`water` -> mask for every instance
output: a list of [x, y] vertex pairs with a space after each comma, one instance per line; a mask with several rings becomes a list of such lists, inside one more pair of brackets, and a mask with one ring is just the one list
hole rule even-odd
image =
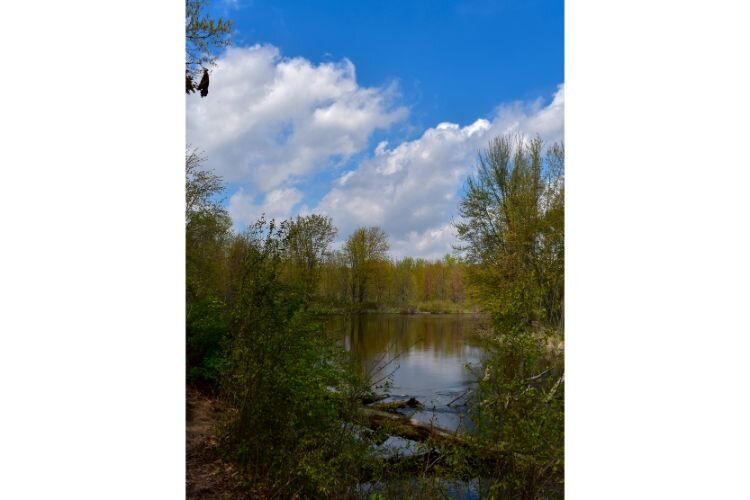
[[348, 318], [340, 317], [333, 321], [331, 326], [341, 333], [346, 350], [350, 352], [362, 371], [371, 381], [376, 382], [376, 392], [390, 394], [384, 401], [407, 399], [413, 396], [425, 406], [420, 409], [400, 410], [413, 418], [450, 430], [471, 430], [471, 422], [462, 416], [466, 408], [465, 397], [475, 384], [476, 378], [470, 367], [478, 368], [482, 360], [483, 350], [473, 339], [471, 333], [482, 323], [482, 318], [470, 315], [419, 315], [367, 314]]

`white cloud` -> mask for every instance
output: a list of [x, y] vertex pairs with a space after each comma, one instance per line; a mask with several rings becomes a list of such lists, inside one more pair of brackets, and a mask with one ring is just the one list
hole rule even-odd
[[272, 190], [265, 195], [262, 202], [256, 204], [256, 196], [250, 195], [241, 188], [230, 197], [228, 209], [229, 214], [236, 228], [243, 228], [254, 222], [263, 214], [269, 219], [281, 220], [292, 216], [294, 207], [303, 199], [303, 193], [296, 188], [284, 188]]
[[540, 135], [548, 144], [563, 139], [564, 107], [564, 89], [561, 85], [551, 103], [544, 107], [541, 99], [530, 103], [515, 103], [498, 107], [492, 120], [479, 119], [464, 127], [451, 123], [441, 123], [429, 129], [418, 139], [402, 143], [389, 150], [387, 143], [379, 143], [373, 156], [363, 161], [355, 170], [347, 172], [339, 178], [314, 211], [332, 216], [341, 236], [346, 238], [356, 227], [366, 225], [379, 225], [390, 235], [392, 254], [398, 257], [408, 255], [436, 258], [452, 251], [451, 244], [456, 242], [454, 230], [450, 223], [451, 219], [457, 212], [458, 192], [468, 176], [473, 173], [478, 151], [486, 146], [492, 137], [508, 133], [517, 133], [529, 136]]
[[347, 60], [316, 65], [303, 58], [282, 59], [277, 48], [269, 45], [257, 45], [252, 47], [227, 49], [212, 72], [208, 98], [202, 99], [190, 94], [187, 100], [187, 142], [205, 152], [211, 166], [228, 182], [242, 182], [264, 192], [290, 185], [296, 180], [351, 156], [366, 147], [368, 138], [377, 129], [385, 129], [407, 116], [407, 109], [391, 104], [396, 95], [394, 87], [376, 88], [361, 87], [357, 84], [354, 65]]
[[450, 222], [438, 227], [424, 230], [420, 232], [416, 231], [411, 231], [403, 238], [391, 240], [391, 254], [396, 257], [400, 258], [406, 256], [416, 256], [431, 259], [440, 259], [446, 254], [451, 252], [452, 245], [456, 243], [456, 231]]
[[342, 173], [314, 208], [303, 205], [305, 182], [321, 180], [315, 175], [326, 169], [341, 167], [352, 156], [362, 152], [376, 129], [387, 129], [408, 115], [406, 108], [394, 105], [397, 95], [394, 87], [363, 87], [357, 84], [355, 66], [347, 60], [314, 64], [303, 58], [282, 58], [278, 49], [268, 44], [227, 49], [213, 69], [208, 99], [187, 96], [187, 142], [205, 152], [207, 165], [239, 189], [230, 197], [228, 208], [236, 229], [241, 229], [264, 213], [270, 218], [284, 218], [311, 211], [332, 216], [343, 239], [360, 225], [380, 225], [390, 236], [393, 256], [413, 255], [434, 258], [450, 252], [456, 236], [450, 222], [456, 214], [460, 188], [475, 168], [477, 153], [493, 137], [507, 133], [538, 134], [547, 142], [559, 141], [563, 137], [564, 93], [562, 85], [547, 106], [541, 98], [531, 103], [516, 102], [499, 106], [490, 120], [479, 119], [463, 127], [453, 123], [441, 122], [414, 140], [392, 145], [382, 141], [355, 169]]
[[564, 86], [560, 85], [551, 102], [546, 106], [542, 106], [543, 102], [541, 98], [529, 104], [517, 102], [499, 106], [497, 109], [491, 132], [493, 136], [508, 133], [518, 133], [528, 136], [539, 135], [547, 144], [563, 140], [564, 122]]

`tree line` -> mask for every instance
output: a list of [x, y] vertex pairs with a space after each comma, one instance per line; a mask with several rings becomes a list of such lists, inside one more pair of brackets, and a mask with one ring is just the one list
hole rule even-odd
[[464, 281], [467, 266], [462, 260], [450, 255], [438, 260], [408, 257], [391, 260], [382, 249], [387, 247], [386, 235], [378, 227], [358, 228], [351, 236], [342, 250], [332, 251], [323, 262], [318, 296], [324, 303], [344, 309], [349, 308], [357, 311], [368, 310], [408, 313], [422, 312], [443, 313], [471, 312], [476, 310], [468, 296]]

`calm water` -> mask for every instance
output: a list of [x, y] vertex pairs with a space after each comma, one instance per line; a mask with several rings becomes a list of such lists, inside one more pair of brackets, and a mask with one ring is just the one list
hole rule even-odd
[[483, 351], [472, 339], [471, 332], [479, 326], [482, 318], [469, 315], [424, 315], [369, 314], [347, 318], [341, 317], [332, 322], [332, 327], [341, 333], [346, 348], [370, 380], [377, 383], [376, 391], [391, 395], [385, 401], [414, 397], [426, 406], [422, 409], [403, 411], [415, 418], [448, 429], [470, 429], [472, 425], [461, 416], [465, 408], [464, 396], [473, 385], [475, 378], [468, 367], [478, 367], [482, 359]]

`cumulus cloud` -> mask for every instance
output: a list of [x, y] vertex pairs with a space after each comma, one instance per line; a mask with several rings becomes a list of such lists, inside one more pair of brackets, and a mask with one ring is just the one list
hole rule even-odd
[[405, 237], [401, 238], [392, 239], [391, 244], [391, 252], [395, 257], [414, 256], [432, 259], [438, 259], [451, 252], [452, 245], [456, 243], [456, 232], [454, 226], [450, 223], [446, 223], [441, 226], [424, 230], [420, 232], [415, 230], [408, 233]]
[[518, 102], [502, 105], [497, 108], [490, 135], [494, 136], [509, 133], [517, 133], [527, 136], [533, 136], [538, 135], [548, 144], [561, 141], [563, 137], [564, 127], [564, 86], [560, 85], [557, 91], [548, 105], [544, 106], [541, 98], [529, 103]]
[[561, 85], [550, 103], [546, 107], [541, 99], [530, 103], [514, 103], [498, 107], [492, 120], [480, 119], [464, 127], [451, 123], [442, 123], [425, 131], [420, 138], [389, 148], [387, 143], [378, 144], [372, 157], [365, 160], [355, 169], [341, 175], [314, 211], [332, 216], [341, 236], [349, 235], [357, 226], [378, 225], [385, 229], [391, 238], [392, 254], [398, 257], [408, 255], [436, 258], [452, 251], [451, 243], [455, 243], [455, 233], [450, 221], [456, 213], [460, 190], [467, 177], [474, 171], [478, 151], [486, 146], [492, 137], [508, 133], [516, 133], [528, 136], [540, 135], [549, 144], [563, 139], [564, 89]]
[[229, 198], [228, 212], [236, 228], [243, 228], [255, 222], [263, 213], [269, 219], [281, 220], [289, 217], [292, 213], [293, 208], [305, 197], [302, 192], [295, 188], [282, 188], [273, 190], [262, 196], [255, 196], [246, 192], [242, 187]]
[[357, 83], [355, 66], [347, 60], [314, 64], [303, 58], [283, 58], [277, 48], [268, 44], [228, 49], [218, 60], [212, 74], [209, 98], [201, 99], [190, 95], [187, 101], [187, 142], [203, 151], [211, 167], [237, 190], [229, 198], [228, 209], [237, 230], [246, 226], [263, 213], [270, 218], [285, 218], [310, 211], [332, 216], [342, 238], [346, 238], [358, 226], [380, 225], [390, 236], [392, 254], [397, 257], [408, 255], [435, 258], [451, 252], [456, 233], [450, 222], [456, 213], [461, 187], [476, 165], [477, 152], [494, 136], [510, 133], [541, 136], [548, 143], [563, 139], [564, 90], [562, 84], [548, 104], [542, 98], [532, 102], [518, 102], [500, 105], [488, 119], [481, 118], [465, 126], [445, 122], [428, 129], [417, 139], [394, 144], [382, 142], [353, 169], [346, 172], [334, 171], [337, 177], [319, 201], [305, 200], [306, 182], [314, 181], [320, 186], [320, 172], [341, 168], [355, 155], [363, 153], [374, 131], [387, 129], [408, 116], [407, 108], [398, 105], [395, 86], [363, 87]]
[[347, 159], [367, 146], [367, 140], [376, 129], [385, 129], [407, 116], [407, 109], [392, 105], [396, 94], [393, 86], [378, 88], [361, 87], [357, 84], [354, 64], [347, 60], [316, 65], [303, 58], [282, 58], [278, 49], [270, 45], [258, 45], [251, 47], [227, 49], [212, 72], [209, 98], [203, 99], [189, 98], [187, 102], [187, 142], [204, 151], [214, 169], [228, 182], [243, 183], [261, 192], [269, 192], [292, 184], [298, 179]]

